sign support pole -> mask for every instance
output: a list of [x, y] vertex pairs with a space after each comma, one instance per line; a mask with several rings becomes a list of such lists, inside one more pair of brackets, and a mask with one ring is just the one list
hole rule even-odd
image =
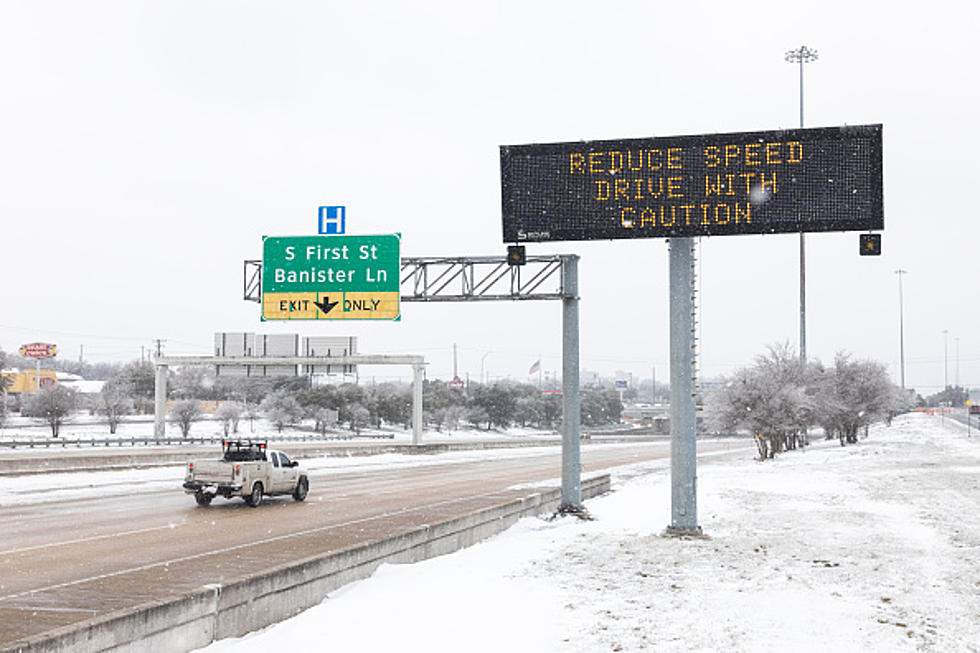
[[579, 257], [575, 255], [563, 255], [562, 260], [562, 290], [563, 326], [562, 343], [563, 404], [562, 488], [560, 512], [582, 512], [581, 495], [580, 430], [579, 327], [579, 305], [577, 264]]
[[155, 371], [154, 406], [154, 436], [162, 439], [165, 435], [165, 427], [167, 384], [168, 366], [157, 363]]
[[669, 306], [670, 326], [670, 346], [671, 516], [671, 522], [666, 531], [666, 535], [703, 535], [697, 520], [696, 479], [696, 437], [695, 390], [696, 358], [695, 330], [694, 239], [689, 237], [669, 239], [669, 266], [670, 288]]

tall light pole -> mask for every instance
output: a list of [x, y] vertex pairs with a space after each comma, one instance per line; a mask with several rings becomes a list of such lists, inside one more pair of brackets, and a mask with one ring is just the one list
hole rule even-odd
[[905, 371], [904, 348], [904, 333], [903, 298], [902, 275], [907, 274], [907, 270], [899, 269], [894, 272], [898, 275], [899, 285], [900, 313], [900, 371], [901, 387], [904, 392], [905, 389]]
[[[814, 61], [818, 58], [817, 51], [801, 45], [800, 48], [788, 51], [785, 56], [786, 61], [799, 64], [799, 77], [800, 99], [799, 103], [800, 117], [800, 128], [804, 128], [804, 89], [803, 76], [804, 64]], [[804, 232], [800, 232], [800, 353], [801, 361], [805, 364], [807, 359], [806, 352], [806, 328], [805, 305], [805, 239]]]
[[944, 390], [949, 387], [948, 380], [948, 330], [943, 330], [942, 332], [944, 336]]
[[960, 377], [959, 373], [960, 369], [959, 362], [959, 344], [960, 338], [955, 336], [954, 340], [955, 344], [955, 359], [956, 363], [955, 370], [955, 381], [954, 383], [956, 387], [960, 387]]

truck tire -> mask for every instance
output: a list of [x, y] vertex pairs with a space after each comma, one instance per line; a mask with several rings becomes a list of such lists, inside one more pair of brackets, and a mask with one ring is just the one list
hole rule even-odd
[[293, 494], [293, 498], [297, 501], [301, 502], [305, 500], [308, 492], [308, 481], [307, 477], [303, 476], [299, 480]]
[[257, 482], [253, 485], [251, 493], [245, 497], [246, 504], [252, 507], [256, 507], [261, 503], [263, 496], [263, 486], [261, 482]]
[[200, 490], [195, 493], [195, 497], [196, 503], [200, 506], [209, 506], [214, 496], [213, 494], [206, 493]]

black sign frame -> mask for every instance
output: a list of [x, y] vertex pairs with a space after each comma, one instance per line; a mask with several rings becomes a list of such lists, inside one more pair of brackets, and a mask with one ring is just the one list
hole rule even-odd
[[506, 146], [500, 146], [503, 231], [504, 243], [811, 232], [883, 230], [882, 124], [838, 127]]

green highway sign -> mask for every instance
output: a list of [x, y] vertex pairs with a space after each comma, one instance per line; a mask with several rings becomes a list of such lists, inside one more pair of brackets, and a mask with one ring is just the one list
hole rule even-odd
[[399, 319], [400, 234], [359, 236], [348, 235], [320, 236], [263, 237], [262, 300], [262, 320]]

